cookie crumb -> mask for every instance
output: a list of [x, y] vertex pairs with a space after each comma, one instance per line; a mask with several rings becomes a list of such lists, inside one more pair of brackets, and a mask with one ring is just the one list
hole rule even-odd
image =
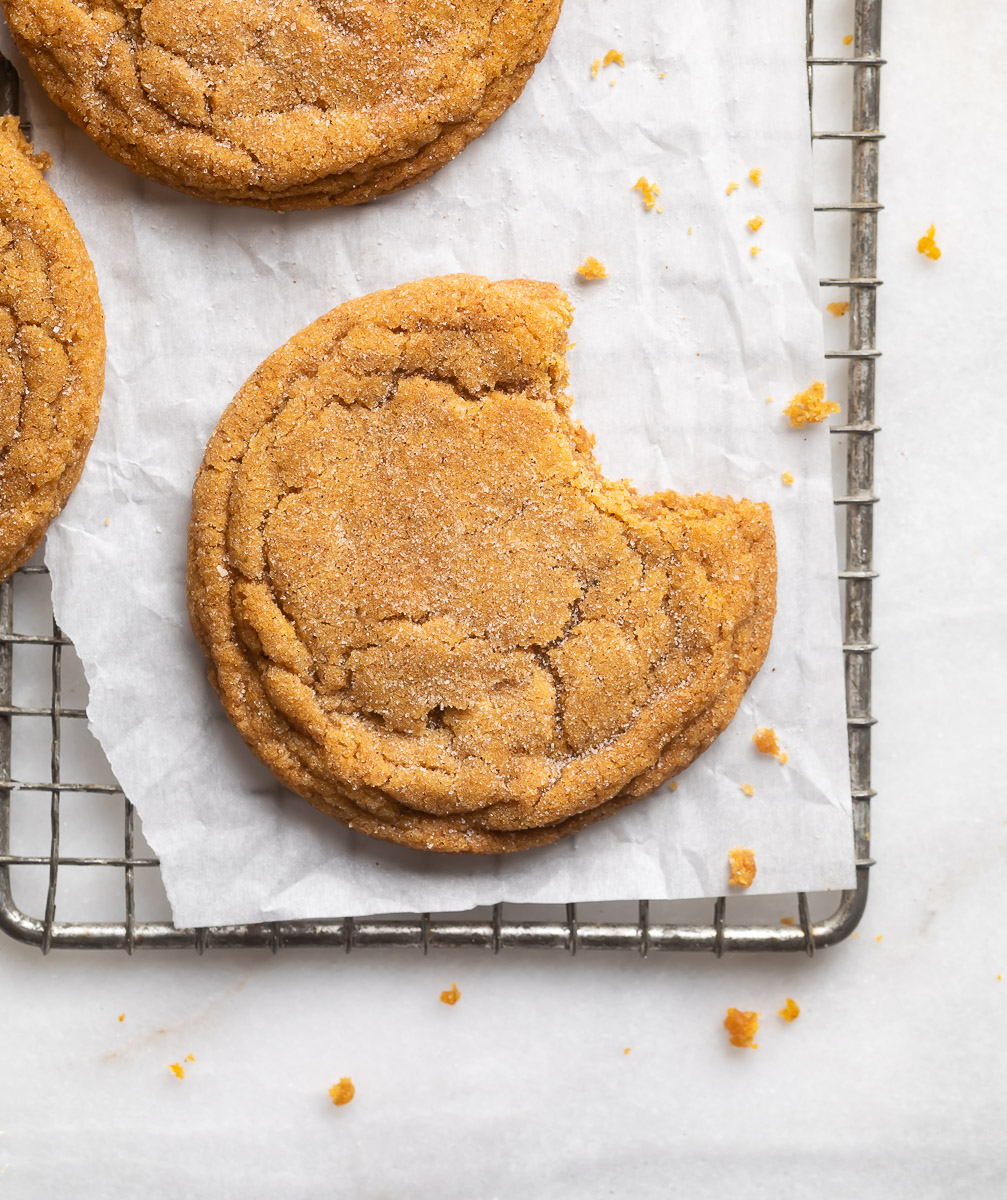
[[691, 235], [693, 231], [693, 227], [691, 226], [687, 228], [687, 235]]
[[768, 405], [773, 403], [773, 397], [769, 396], [768, 395], [765, 399], [765, 404]]
[[772, 727], [759, 727], [753, 737], [753, 742], [760, 753], [777, 757], [781, 764], [787, 761], [787, 754], [780, 748], [775, 731]]
[[850, 34], [846, 34], [842, 40], [844, 45], [848, 46], [852, 44], [854, 40], [854, 35]]
[[577, 273], [586, 279], [591, 280], [605, 279], [609, 277], [605, 265], [599, 260], [592, 256], [587, 256], [580, 266], [577, 269]]
[[452, 982], [450, 989], [441, 992], [439, 998], [441, 1002], [452, 1007], [457, 1003], [461, 996], [460, 990], [458, 988], [456, 983]]
[[727, 1011], [723, 1025], [729, 1034], [729, 1041], [731, 1045], [741, 1048], [758, 1048], [758, 1044], [752, 1041], [758, 1029], [758, 1019], [760, 1014], [756, 1012], [745, 1011], [730, 1007]]
[[760, 215], [756, 215], [747, 222], [748, 227], [753, 233], [758, 231], [764, 225], [764, 218]]
[[828, 415], [840, 411], [839, 403], [825, 400], [825, 382], [815, 380], [806, 391], [794, 395], [788, 405], [784, 408], [783, 413], [789, 418], [791, 427], [798, 428], [808, 424], [822, 422]]
[[105, 526], [109, 526], [110, 522], [110, 518], [106, 517], [104, 521]]
[[781, 478], [782, 482], [785, 486], [789, 486], [793, 485], [795, 478], [793, 474], [788, 470], [782, 471]]
[[795, 926], [796, 922], [795, 918], [791, 916], [785, 916], [780, 919], [779, 924], [786, 926]]
[[335, 1084], [329, 1089], [328, 1094], [333, 1105], [339, 1107], [344, 1106], [353, 1100], [355, 1093], [355, 1088], [350, 1077], [342, 1077], [337, 1084]]
[[786, 1022], [791, 1023], [800, 1015], [800, 1008], [793, 999], [788, 997], [785, 1001], [785, 1006], [778, 1011], [778, 1015]]
[[879, 934], [880, 935], [876, 935], [875, 939], [876, 943], [880, 943], [883, 939], [883, 935]]
[[749, 179], [754, 186], [760, 186], [763, 172], [761, 168], [751, 168], [748, 174]]
[[120, 1013], [118, 1016], [118, 1021], [119, 1023], [123, 1023], [125, 1019], [125, 1013]]
[[750, 249], [750, 254], [753, 259], [762, 252], [762, 248], [758, 246], [753, 245]]
[[631, 190], [637, 190], [641, 192], [645, 208], [648, 211], [652, 210], [655, 206], [657, 196], [661, 193], [660, 187], [655, 183], [648, 182], [644, 176], [641, 176]]
[[194, 1055], [189, 1054], [185, 1057], [184, 1061], [189, 1062], [196, 1062]]
[[932, 224], [925, 235], [918, 240], [917, 247], [919, 253], [935, 261], [941, 257], [941, 251], [935, 241], [935, 226]]
[[851, 939], [855, 939], [859, 940], [860, 936], [859, 932], [855, 931], [850, 935]]
[[730, 181], [727, 186], [726, 191], [726, 195], [730, 196], [734, 191], [738, 189], [740, 185], [734, 181]]
[[180, 1063], [176, 1062], [176, 1063], [169, 1064], [169, 1068], [178, 1079], [184, 1079], [184, 1068]]
[[826, 305], [827, 311], [831, 313], [835, 318], [840, 318], [848, 312], [850, 307], [849, 301], [833, 301]]
[[615, 49], [610, 49], [604, 57], [603, 66], [607, 67], [613, 64], [615, 64], [623, 68], [625, 67], [625, 61], [622, 52]]
[[741, 790], [743, 794], [750, 797], [754, 795], [754, 789], [752, 785], [747, 783], [741, 785]]
[[678, 783], [674, 781], [669, 783], [669, 791], [674, 792], [678, 790]]
[[757, 871], [754, 851], [748, 848], [734, 847], [729, 852], [729, 859], [731, 871], [729, 881], [731, 887], [749, 888], [756, 877]]
[[601, 65], [601, 58], [596, 58], [591, 65], [591, 77], [596, 78], [599, 72]]
[[624, 1055], [629, 1055], [632, 1049], [628, 1047], [623, 1050]]

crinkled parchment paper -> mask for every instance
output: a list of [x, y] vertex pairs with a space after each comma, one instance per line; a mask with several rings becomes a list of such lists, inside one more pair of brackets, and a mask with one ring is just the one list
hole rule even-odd
[[[569, 0], [546, 59], [518, 103], [484, 136], [425, 185], [360, 209], [284, 215], [213, 206], [140, 180], [106, 158], [47, 102], [20, 61], [38, 145], [54, 154], [51, 181], [70, 207], [94, 258], [108, 321], [108, 377], [100, 428], [81, 482], [47, 542], [58, 619], [81, 653], [90, 685], [89, 719], [158, 854], [176, 921], [185, 925], [399, 911], [458, 910], [486, 902], [717, 896], [725, 891], [729, 847], [753, 847], [759, 864], [753, 893], [839, 888], [853, 881], [829, 439], [825, 426], [792, 431], [780, 412], [789, 397], [823, 375], [821, 314], [813, 248], [810, 153], [801, 0]], [[474, 860], [413, 852], [351, 834], [280, 787], [233, 732], [205, 678], [204, 661], [188, 627], [183, 586], [191, 483], [219, 414], [256, 364], [297, 330], [344, 299], [410, 279], [456, 271], [553, 280], [570, 292], [577, 306], [571, 359], [575, 414], [593, 431], [606, 474], [632, 477], [639, 487], [727, 493], [771, 502], [779, 541], [779, 608], [770, 656], [730, 728], [677, 783], [555, 847]], [[785, 766], [755, 752], [751, 738], [758, 725], [773, 725], [790, 758]], [[603, 259], [612, 278], [586, 284], [574, 272], [586, 254]], [[641, 174], [662, 189], [652, 212], [632, 188]], [[589, 66], [612, 47], [626, 56], [592, 78]], [[754, 236], [745, 223], [758, 213], [765, 223]]]

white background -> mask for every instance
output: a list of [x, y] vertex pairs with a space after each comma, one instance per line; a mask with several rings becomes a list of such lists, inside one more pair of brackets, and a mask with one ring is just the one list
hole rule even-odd
[[[1003, 139], [1007, 13], [986, 3], [888, 0], [884, 44], [881, 259], [878, 482], [875, 714], [874, 889], [860, 937], [815, 958], [704, 959], [680, 956], [507, 955], [297, 952], [126, 956], [59, 952], [48, 959], [11, 942], [0, 943], [0, 1188], [5, 1196], [145, 1196], [562, 1197], [999, 1197], [1005, 1169], [1004, 1020], [1007, 992], [1002, 870], [1007, 846], [1004, 649], [1005, 522], [1003, 369], [994, 349], [1005, 325], [1004, 230], [1007, 157]], [[727, 1004], [764, 1012], [758, 1052], [731, 1050], [719, 1025]], [[843, 50], [826, 17], [847, 4], [819, 0], [819, 54]], [[345, 1110], [330, 1107], [324, 1089], [344, 1073], [354, 1077], [358, 1096]], [[917, 256], [914, 241], [934, 221], [944, 256], [936, 265]], [[802, 1018], [786, 1027], [772, 1015], [788, 994], [802, 1005]], [[199, 1060], [179, 1084], [165, 1066], [190, 1052]], [[453, 979], [463, 994], [453, 1010], [436, 999]]]

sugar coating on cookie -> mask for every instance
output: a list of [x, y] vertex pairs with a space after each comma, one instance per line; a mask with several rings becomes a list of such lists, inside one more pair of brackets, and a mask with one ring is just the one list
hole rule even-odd
[[604, 480], [591, 452], [593, 439], [569, 414], [566, 354], [572, 311], [566, 296], [551, 284], [454, 276], [422, 281], [346, 303], [301, 332], [262, 364], [225, 412], [209, 444], [194, 488], [188, 575], [190, 615], [226, 711], [252, 749], [296, 792], [356, 830], [421, 849], [487, 854], [555, 841], [651, 791], [694, 759], [728, 723], [767, 651], [775, 605], [775, 548], [771, 514], [765, 504], [667, 492], [643, 497], [627, 483]]
[[548, 45], [562, 0], [297, 0], [3, 0], [12, 34], [52, 99], [107, 152], [141, 174], [207, 200], [288, 209], [358, 203], [421, 181], [460, 152], [516, 100]]
[[93, 268], [81, 239], [64, 206], [42, 177], [49, 156], [37, 155], [21, 135], [16, 117], [0, 117], [0, 578], [5, 578], [31, 556], [77, 482], [97, 425], [104, 370], [104, 323]]

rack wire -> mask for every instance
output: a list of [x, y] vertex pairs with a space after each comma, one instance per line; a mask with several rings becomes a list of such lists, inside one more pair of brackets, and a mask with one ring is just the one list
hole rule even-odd
[[[141, 873], [157, 872], [158, 859], [143, 849], [133, 806], [114, 782], [67, 781], [61, 774], [62, 748], [70, 730], [87, 725], [84, 706], [63, 705], [64, 656], [73, 656], [70, 644], [53, 620], [47, 632], [19, 632], [19, 597], [30, 596], [31, 619], [37, 622], [44, 565], [27, 565], [0, 586], [0, 929], [47, 954], [53, 948], [135, 949], [237, 947], [340, 947], [347, 952], [364, 947], [480, 947], [496, 953], [512, 948], [635, 950], [645, 957], [652, 951], [798, 951], [811, 953], [844, 940], [858, 925], [867, 901], [870, 833], [871, 692], [873, 544], [875, 406], [877, 266], [879, 124], [881, 0], [853, 0], [854, 40], [849, 57], [814, 56], [814, 0], [806, 0], [809, 103], [813, 126], [815, 69], [849, 70], [852, 78], [853, 115], [849, 130], [812, 130], [813, 143], [847, 142], [851, 152], [850, 199], [814, 205], [816, 212], [850, 214], [849, 274], [820, 279], [822, 289], [837, 289], [849, 295], [849, 347], [827, 352], [827, 358], [847, 361], [846, 420], [829, 431], [846, 439], [846, 484], [834, 501], [845, 514], [845, 566], [838, 574], [844, 594], [844, 659], [857, 887], [841, 893], [838, 905], [814, 920], [808, 894], [798, 892], [792, 924], [728, 922], [726, 898], [715, 900], [710, 921], [675, 919], [675, 904], [639, 900], [625, 920], [585, 920], [588, 907], [569, 903], [560, 919], [543, 919], [542, 912], [498, 904], [483, 914], [333, 919], [178, 929], [170, 921], [138, 919], [137, 891]], [[57, 885], [68, 868], [101, 868], [120, 876], [124, 920], [57, 920]], [[71, 795], [88, 803], [122, 806], [121, 854], [71, 854], [61, 853], [62, 807]], [[17, 805], [36, 805], [45, 794], [49, 797], [48, 851], [31, 855], [11, 848]], [[27, 724], [47, 723], [51, 734], [48, 779], [15, 778], [14, 761]], [[28, 652], [48, 654], [51, 683], [48, 703], [15, 703], [15, 670]], [[46, 882], [41, 914], [33, 915], [14, 902], [11, 871], [42, 873]], [[5, 113], [19, 113], [17, 74], [0, 55], [0, 105]]]

